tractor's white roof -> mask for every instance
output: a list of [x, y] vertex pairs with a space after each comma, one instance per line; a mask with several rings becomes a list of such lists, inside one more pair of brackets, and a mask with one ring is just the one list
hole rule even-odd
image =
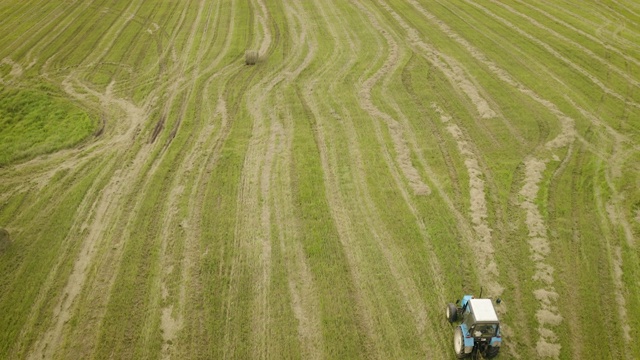
[[479, 322], [498, 322], [498, 318], [492, 303], [491, 299], [472, 299], [469, 300], [472, 312], [475, 316], [475, 320]]

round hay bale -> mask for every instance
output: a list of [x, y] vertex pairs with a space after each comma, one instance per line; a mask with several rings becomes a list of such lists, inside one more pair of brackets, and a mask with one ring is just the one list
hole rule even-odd
[[9, 232], [3, 228], [0, 228], [0, 252], [4, 250], [9, 247], [10, 243], [10, 239]]
[[246, 65], [255, 65], [258, 60], [258, 52], [254, 50], [247, 50], [245, 53], [245, 61]]

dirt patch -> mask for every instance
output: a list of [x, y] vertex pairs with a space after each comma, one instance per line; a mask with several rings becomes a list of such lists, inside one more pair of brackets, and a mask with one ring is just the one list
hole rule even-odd
[[16, 78], [21, 76], [23, 72], [23, 69], [21, 65], [8, 58], [4, 58], [0, 63], [1, 64], [6, 64], [10, 66], [11, 66], [12, 70], [9, 74], [11, 77]]
[[542, 358], [557, 358], [559, 355], [561, 347], [560, 345], [555, 343], [547, 342], [541, 333], [541, 338], [536, 345], [536, 351], [538, 355]]

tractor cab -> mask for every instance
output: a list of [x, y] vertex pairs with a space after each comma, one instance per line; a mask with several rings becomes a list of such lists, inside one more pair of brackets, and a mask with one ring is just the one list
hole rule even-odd
[[461, 319], [461, 324], [456, 327], [454, 334], [454, 348], [457, 358], [463, 358], [479, 353], [485, 358], [493, 358], [498, 354], [501, 345], [500, 324], [493, 303], [490, 299], [476, 299], [469, 295], [465, 295], [460, 303], [460, 308], [450, 302], [447, 308], [447, 320], [452, 323]]

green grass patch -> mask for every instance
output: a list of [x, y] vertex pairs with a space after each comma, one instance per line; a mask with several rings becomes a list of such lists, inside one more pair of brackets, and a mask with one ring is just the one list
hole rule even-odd
[[33, 89], [19, 89], [2, 86], [0, 90], [0, 167], [16, 161], [30, 159], [40, 155], [54, 152], [61, 149], [73, 147], [87, 138], [95, 130], [97, 123], [82, 109], [70, 101], [65, 99], [53, 89], [45, 84]]

